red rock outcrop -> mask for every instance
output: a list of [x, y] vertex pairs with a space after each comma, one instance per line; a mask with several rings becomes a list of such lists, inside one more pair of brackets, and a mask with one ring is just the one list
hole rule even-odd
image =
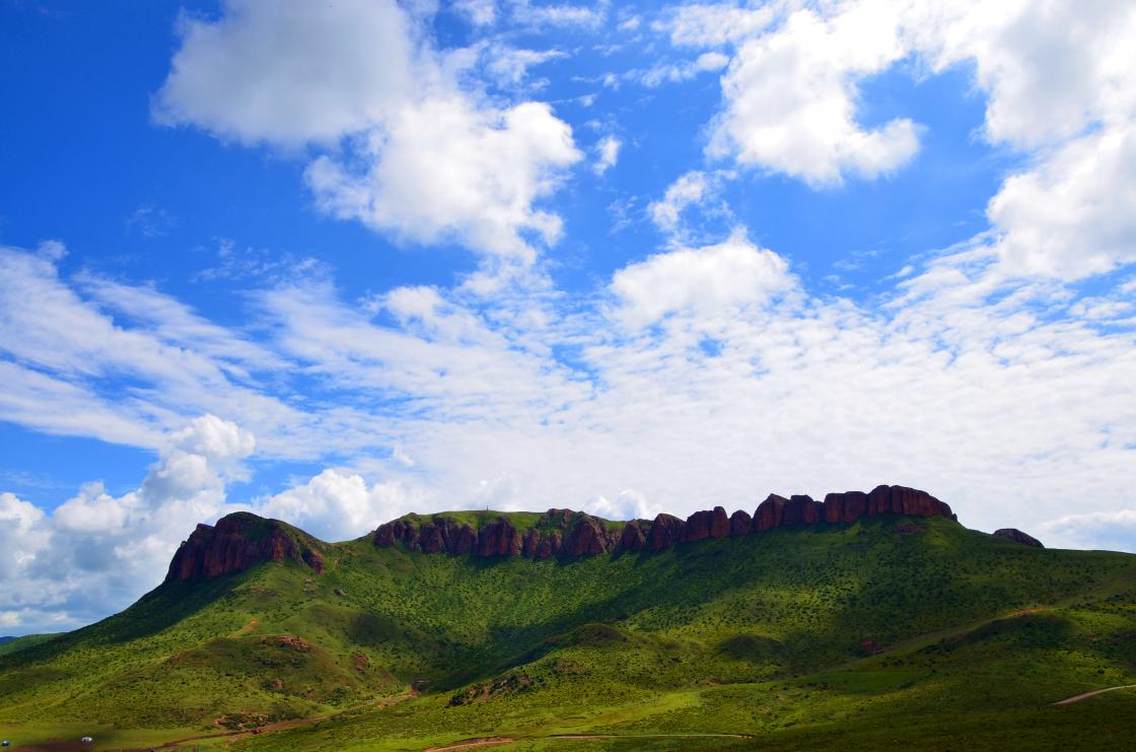
[[648, 540], [648, 549], [657, 551], [672, 547], [681, 541], [684, 523], [681, 519], [661, 512], [652, 522]]
[[583, 515], [576, 520], [564, 541], [562, 553], [575, 557], [589, 555], [595, 555], [606, 552], [609, 548], [606, 532], [602, 524], [595, 518]]
[[710, 511], [699, 511], [692, 514], [685, 522], [682, 535], [682, 541], [695, 541], [710, 538], [718, 538], [727, 537], [730, 532], [730, 522], [724, 508], [719, 506]]
[[754, 529], [757, 533], [773, 529], [781, 525], [785, 506], [789, 503], [787, 499], [776, 494], [770, 494], [756, 509], [754, 515]]
[[169, 566], [166, 581], [182, 581], [201, 578], [211, 578], [247, 570], [261, 563], [291, 561], [309, 568], [318, 574], [324, 571], [324, 562], [314, 540], [278, 521], [266, 519], [246, 512], [237, 512], [221, 518], [214, 527], [200, 523], [187, 540], [180, 545]]
[[869, 493], [854, 491], [826, 494], [823, 504], [806, 495], [781, 496], [771, 493], [758, 507], [752, 517], [741, 509], [729, 517], [723, 507], [692, 513], [685, 521], [668, 514], [659, 514], [653, 521], [631, 520], [618, 533], [610, 531], [603, 520], [567, 509], [551, 509], [541, 515], [533, 526], [520, 531], [504, 516], [483, 524], [479, 531], [442, 514], [425, 520], [413, 514], [380, 526], [373, 536], [375, 546], [389, 546], [399, 543], [410, 550], [490, 557], [523, 555], [528, 558], [545, 559], [555, 556], [581, 557], [616, 551], [658, 551], [683, 543], [728, 537], [741, 537], [782, 527], [811, 526], [821, 524], [849, 524], [864, 517], [895, 515], [956, 518], [949, 506], [923, 491], [900, 486], [881, 485]]
[[850, 523], [864, 515], [867, 509], [868, 497], [867, 493], [856, 491], [841, 493], [828, 493], [823, 501], [824, 519], [828, 524]]
[[557, 531], [550, 531], [542, 534], [540, 543], [537, 550], [536, 558], [543, 560], [559, 554], [561, 549], [562, 543], [561, 534]]
[[814, 524], [822, 518], [822, 505], [806, 495], [793, 495], [783, 507], [781, 524], [788, 526], [809, 525]]
[[515, 556], [521, 553], [523, 547], [521, 533], [515, 529], [508, 519], [501, 517], [495, 521], [482, 526], [478, 532], [478, 555], [482, 557], [503, 556]]
[[1023, 545], [1040, 548], [1044, 548], [1044, 545], [1037, 539], [1015, 528], [1006, 528], [996, 530], [992, 535], [1007, 539]]
[[632, 520], [626, 524], [621, 535], [619, 546], [621, 550], [628, 551], [641, 551], [646, 547], [647, 539], [647, 535], [642, 525], [639, 520]]
[[751, 516], [743, 510], [736, 510], [730, 518], [730, 533], [731, 537], [743, 537], [750, 534], [753, 529], [753, 520]]
[[535, 558], [540, 545], [541, 533], [535, 528], [530, 528], [523, 536], [522, 555], [528, 558]]

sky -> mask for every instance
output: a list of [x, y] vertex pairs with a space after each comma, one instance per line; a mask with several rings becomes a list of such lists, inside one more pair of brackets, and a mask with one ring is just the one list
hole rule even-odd
[[196, 526], [241, 508], [288, 521], [330, 541], [354, 538], [407, 511], [570, 507], [621, 520], [721, 506], [751, 511], [769, 492], [822, 494], [896, 483], [929, 490], [976, 530], [1018, 526], [1052, 546], [1136, 551], [1136, 73], [1136, 6], [1126, 0], [855, 0], [575, 4], [529, 0], [335, 0], [326, 3], [0, 0], [0, 634], [67, 630], [120, 610], [161, 581], [171, 554]]

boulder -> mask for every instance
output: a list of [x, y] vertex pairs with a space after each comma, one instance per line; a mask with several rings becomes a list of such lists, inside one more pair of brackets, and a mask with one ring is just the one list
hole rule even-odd
[[1040, 541], [1024, 532], [1014, 528], [997, 529], [993, 534], [994, 536], [1007, 539], [1023, 545], [1040, 548], [1045, 548]]

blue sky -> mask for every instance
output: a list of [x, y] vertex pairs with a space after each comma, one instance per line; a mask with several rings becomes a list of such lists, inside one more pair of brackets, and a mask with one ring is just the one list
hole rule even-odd
[[0, 633], [67, 628], [115, 611], [157, 583], [173, 550], [195, 525], [241, 507], [284, 518], [332, 540], [354, 537], [407, 510], [571, 506], [618, 518], [715, 506], [750, 509], [770, 491], [814, 493], [902, 482], [935, 492], [979, 530], [1018, 525], [1053, 545], [1136, 550], [1136, 339], [1136, 84], [1124, 50], [1136, 42], [1136, 13], [1127, 3], [859, 1], [647, 4], [376, 0], [280, 6], [259, 2], [0, 2], [0, 380]]

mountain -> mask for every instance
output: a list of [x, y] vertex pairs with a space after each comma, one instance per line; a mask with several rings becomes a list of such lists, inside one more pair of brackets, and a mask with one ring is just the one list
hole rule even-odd
[[542, 513], [473, 511], [404, 516], [355, 541], [328, 544], [282, 522], [239, 513], [197, 528], [175, 554], [164, 582], [128, 609], [97, 624], [0, 656], [0, 734], [20, 745], [91, 734], [103, 749], [143, 748], [178, 739], [250, 750], [417, 750], [475, 739], [501, 741], [500, 749], [999, 749], [1129, 749], [1136, 718], [1136, 691], [1118, 690], [1059, 707], [1052, 703], [1089, 691], [1136, 684], [1136, 555], [1045, 549], [1011, 535], [987, 535], [962, 527], [946, 504], [918, 490], [882, 485], [869, 493], [830, 494], [822, 501], [772, 495], [753, 511], [706, 510], [684, 518], [614, 521], [559, 508]]

